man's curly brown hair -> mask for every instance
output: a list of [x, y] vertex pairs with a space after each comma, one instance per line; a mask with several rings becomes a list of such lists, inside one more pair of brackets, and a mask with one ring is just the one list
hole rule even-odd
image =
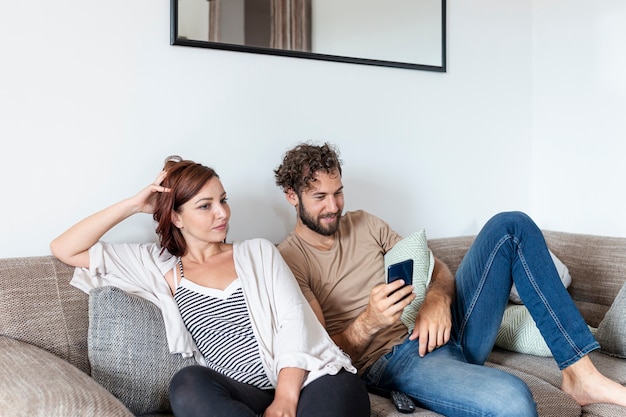
[[311, 187], [311, 183], [317, 180], [316, 176], [319, 171], [329, 174], [338, 172], [341, 177], [342, 171], [341, 167], [342, 162], [339, 158], [339, 153], [335, 146], [325, 143], [321, 146], [315, 145], [310, 142], [305, 142], [286, 152], [282, 163], [278, 168], [274, 170], [276, 184], [286, 193], [292, 190], [299, 196], [305, 191]]

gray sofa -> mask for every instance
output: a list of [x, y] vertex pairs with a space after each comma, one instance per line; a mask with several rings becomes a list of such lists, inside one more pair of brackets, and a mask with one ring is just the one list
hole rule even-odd
[[[158, 309], [150, 303], [111, 287], [96, 290], [89, 296], [68, 285], [74, 270], [50, 256], [0, 259], [0, 408], [3, 417], [24, 416], [35, 417], [168, 415], [167, 382], [175, 370], [192, 362], [168, 353], [164, 341], [163, 325]], [[599, 327], [617, 295], [626, 299], [620, 291], [626, 279], [626, 239], [546, 231], [545, 236], [552, 251], [568, 268], [573, 280], [569, 290], [589, 326]], [[487, 365], [503, 369], [520, 376], [531, 388], [541, 416], [625, 416], [626, 408], [605, 404], [595, 404], [581, 408], [559, 389], [560, 373], [552, 358], [536, 356], [495, 348]], [[468, 236], [429, 240], [429, 245], [435, 254], [455, 270], [473, 238]], [[592, 352], [592, 360], [601, 371], [622, 384], [626, 384], [626, 359], [615, 356], [615, 346], [610, 346], [609, 353]], [[372, 416], [404, 416], [394, 410], [389, 400], [372, 394]], [[621, 325], [604, 331], [603, 337], [624, 337], [619, 328], [626, 328], [626, 306], [615, 304], [611, 310], [614, 322], [616, 314]], [[435, 416], [439, 414], [419, 409], [414, 416]], [[616, 347], [624, 349], [623, 340], [617, 340]]]

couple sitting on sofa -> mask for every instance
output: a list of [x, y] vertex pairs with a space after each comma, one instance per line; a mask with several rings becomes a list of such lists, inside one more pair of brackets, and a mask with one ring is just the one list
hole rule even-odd
[[[599, 347], [561, 282], [540, 230], [528, 216], [517, 212], [497, 214], [484, 226], [453, 277], [446, 265], [431, 255], [428, 290], [412, 323], [402, 323], [403, 312], [415, 306], [416, 293], [400, 281], [385, 284], [384, 257], [402, 238], [383, 221], [363, 211], [343, 213], [342, 164], [333, 146], [304, 143], [288, 151], [274, 176], [298, 215], [295, 229], [277, 248], [264, 238], [226, 244], [230, 212], [225, 192], [217, 174], [211, 168], [175, 157], [169, 157], [157, 179], [137, 194], [78, 222], [51, 243], [52, 253], [65, 263], [78, 267], [71, 283], [86, 291], [109, 284], [137, 294], [150, 293], [160, 300], [170, 352], [195, 357], [200, 365], [184, 368], [171, 378], [170, 399], [175, 416], [206, 415], [207, 410], [215, 410], [213, 415], [253, 416], [370, 416], [367, 388], [388, 393], [395, 390], [405, 392], [422, 406], [448, 416], [485, 415], [537, 416], [536, 405], [526, 384], [511, 374], [482, 365], [492, 350], [513, 283], [532, 315], [563, 374], [562, 389], [582, 405], [603, 401], [626, 406], [626, 388], [600, 374], [587, 355]], [[111, 244], [100, 241], [104, 233], [135, 213], [153, 214], [160, 244]]]

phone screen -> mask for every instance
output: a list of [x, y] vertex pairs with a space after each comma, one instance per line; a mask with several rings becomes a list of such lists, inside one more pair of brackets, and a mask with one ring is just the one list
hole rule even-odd
[[390, 283], [398, 279], [403, 279], [406, 285], [412, 285], [413, 267], [413, 259], [409, 259], [397, 263], [393, 264], [388, 267], [387, 282]]

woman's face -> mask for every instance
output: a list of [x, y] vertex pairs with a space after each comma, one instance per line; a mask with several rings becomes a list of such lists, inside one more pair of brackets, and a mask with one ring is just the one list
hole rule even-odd
[[206, 183], [204, 187], [193, 197], [179, 208], [179, 212], [174, 212], [172, 216], [172, 221], [181, 231], [187, 243], [192, 245], [218, 242], [222, 242], [226, 238], [230, 216], [230, 208], [227, 202], [226, 193], [220, 181], [216, 176]]

